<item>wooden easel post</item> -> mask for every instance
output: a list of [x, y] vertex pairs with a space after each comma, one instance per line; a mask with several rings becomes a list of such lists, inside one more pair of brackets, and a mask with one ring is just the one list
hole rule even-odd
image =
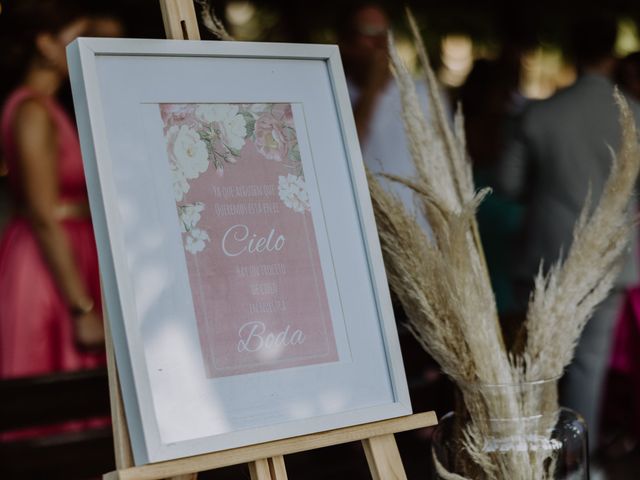
[[165, 30], [165, 34], [168, 39], [185, 40], [200, 40], [200, 36], [195, 9], [193, 4], [193, 0], [160, 0], [160, 4]]
[[[429, 412], [314, 434], [201, 455], [187, 458], [135, 467], [130, 442], [120, 388], [112, 338], [105, 311], [106, 344], [116, 464], [117, 470], [104, 475], [102, 480], [160, 480], [164, 478], [171, 480], [195, 480], [198, 472], [248, 462], [251, 480], [288, 480], [283, 455], [354, 441], [361, 441], [373, 480], [406, 480], [406, 475], [393, 433], [427, 427], [438, 423], [434, 412]], [[193, 0], [159, 0], [167, 39], [201, 40]]]

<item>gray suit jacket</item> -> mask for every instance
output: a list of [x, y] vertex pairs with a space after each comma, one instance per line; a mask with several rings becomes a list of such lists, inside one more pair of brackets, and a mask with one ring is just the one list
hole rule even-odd
[[[527, 206], [524, 234], [518, 257], [514, 259], [514, 274], [519, 282], [530, 282], [537, 270], [542, 259], [546, 267], [559, 258], [561, 250], [567, 251], [571, 245], [573, 228], [591, 185], [593, 204], [599, 199], [611, 166], [610, 146], [616, 150], [620, 142], [620, 127], [618, 121], [618, 110], [613, 99], [614, 84], [605, 77], [596, 75], [583, 75], [575, 84], [544, 101], [534, 103], [524, 112], [517, 135], [509, 142], [497, 176], [497, 187], [510, 197], [523, 199]], [[623, 287], [636, 282], [638, 277], [637, 256], [630, 252], [616, 286]], [[640, 109], [634, 102], [632, 106], [637, 123], [640, 118]], [[631, 244], [634, 252], [637, 243], [634, 237]]]

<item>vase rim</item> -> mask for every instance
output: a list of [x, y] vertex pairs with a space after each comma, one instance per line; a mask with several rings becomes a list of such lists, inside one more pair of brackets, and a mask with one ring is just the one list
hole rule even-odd
[[511, 387], [534, 386], [547, 384], [556, 383], [562, 378], [562, 374], [560, 374], [555, 376], [543, 379], [522, 382], [504, 383], [488, 383], [477, 381], [461, 382], [461, 387], [466, 388], [482, 389], [483, 388], [500, 388]]

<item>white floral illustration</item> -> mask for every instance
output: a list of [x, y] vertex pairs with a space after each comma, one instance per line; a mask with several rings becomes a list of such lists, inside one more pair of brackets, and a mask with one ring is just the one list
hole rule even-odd
[[179, 208], [179, 216], [181, 223], [181, 229], [183, 233], [187, 233], [196, 227], [201, 218], [201, 213], [204, 209], [204, 205], [202, 202], [198, 202], [194, 204], [188, 204], [184, 205]]
[[216, 123], [219, 128], [218, 133], [224, 145], [238, 151], [243, 147], [247, 136], [246, 123], [245, 117], [239, 113], [239, 109], [238, 105], [230, 104], [199, 104], [195, 110], [195, 115], [200, 121], [211, 124]]
[[182, 200], [185, 194], [189, 191], [190, 187], [188, 182], [184, 174], [176, 165], [172, 163], [170, 167], [172, 178], [174, 193], [175, 200], [178, 202]]
[[234, 117], [238, 112], [238, 106], [231, 104], [198, 104], [195, 108], [194, 114], [197, 119], [208, 124], [221, 121], [232, 114]]
[[[171, 178], [185, 249], [194, 255], [205, 250], [210, 239], [206, 230], [198, 226], [206, 206], [202, 201], [201, 185], [193, 182], [212, 182], [210, 175], [215, 173], [216, 181], [224, 175], [225, 169], [254, 157], [251, 151], [256, 151], [266, 161], [277, 163], [278, 192], [281, 200], [286, 206], [296, 212], [303, 213], [311, 209], [306, 186], [291, 104], [257, 103], [253, 104], [161, 104], [160, 111], [163, 121]], [[252, 148], [242, 153], [247, 143]]]
[[185, 249], [191, 253], [195, 254], [205, 249], [206, 243], [204, 242], [209, 242], [210, 238], [206, 231], [201, 229], [193, 228], [188, 234], [185, 238]]
[[278, 189], [279, 197], [287, 207], [293, 209], [294, 211], [304, 213], [305, 211], [310, 209], [309, 197], [306, 188], [305, 182], [303, 177], [290, 174], [286, 176], [279, 176]]
[[198, 133], [193, 129], [185, 125], [180, 126], [174, 125], [166, 133], [169, 154], [176, 170], [182, 173], [186, 179], [194, 179], [206, 171], [209, 165], [208, 159], [209, 155], [207, 147], [204, 141], [202, 141]]
[[178, 205], [178, 215], [182, 233], [185, 234], [184, 239], [184, 248], [191, 253], [195, 254], [205, 249], [206, 243], [210, 241], [210, 237], [206, 231], [200, 228], [196, 228], [201, 218], [201, 214], [205, 207], [201, 201], [193, 204]]

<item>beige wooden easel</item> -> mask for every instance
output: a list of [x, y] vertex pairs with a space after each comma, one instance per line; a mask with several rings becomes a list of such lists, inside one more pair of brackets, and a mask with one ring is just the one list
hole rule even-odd
[[[287, 480], [284, 455], [355, 441], [361, 441], [373, 480], [407, 480], [395, 439], [394, 433], [432, 426], [438, 422], [433, 411], [404, 417], [291, 438], [169, 461], [134, 467], [130, 442], [121, 395], [112, 341], [107, 321], [105, 322], [107, 355], [116, 465], [117, 470], [104, 475], [102, 480], [159, 480], [167, 478], [174, 480], [195, 479], [200, 472], [248, 462], [251, 480]], [[193, 0], [160, 0], [166, 36], [171, 39], [200, 40]]]

